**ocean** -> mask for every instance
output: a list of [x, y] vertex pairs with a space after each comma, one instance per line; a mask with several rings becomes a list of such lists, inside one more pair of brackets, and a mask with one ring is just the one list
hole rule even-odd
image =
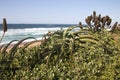
[[[13, 40], [19, 40], [23, 39], [27, 37], [34, 37], [38, 40], [42, 39], [43, 35], [47, 33], [49, 31], [56, 31], [62, 29], [60, 28], [65, 29], [68, 27], [73, 26], [75, 25], [72, 24], [8, 24], [8, 26], [7, 24], [8, 28], [7, 32], [6, 32], [4, 37], [1, 43], [0, 44], [0, 45], [8, 43]], [[2, 36], [3, 32], [3, 27], [1, 23], [0, 25], [0, 38]]]

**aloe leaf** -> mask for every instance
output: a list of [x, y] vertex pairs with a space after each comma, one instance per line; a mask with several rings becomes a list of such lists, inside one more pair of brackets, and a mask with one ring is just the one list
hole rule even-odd
[[2, 53], [5, 53], [7, 49], [10, 45], [12, 43], [16, 41], [19, 41], [17, 40], [13, 40], [7, 44], [5, 44], [7, 45], [3, 48]]
[[16, 50], [19, 45], [24, 41], [28, 39], [35, 39], [36, 41], [36, 38], [32, 37], [28, 37], [26, 38], [25, 38], [21, 40], [12, 47], [10, 51], [11, 57], [14, 56]]
[[65, 39], [66, 35], [72, 30], [75, 28], [77, 28], [77, 26], [72, 26], [74, 27], [70, 27], [63, 32], [63, 39]]
[[91, 39], [86, 39], [88, 38], [84, 39], [80, 39], [81, 42], [89, 42], [93, 43], [98, 44], [98, 41]]
[[5, 45], [6, 44], [4, 44], [0, 46], [0, 53], [2, 49]]
[[62, 38], [62, 36], [58, 34], [54, 34], [53, 37]]
[[88, 35], [90, 34], [86, 35], [79, 35], [79, 38], [82, 39], [84, 38], [93, 39], [97, 41], [100, 39], [98, 39], [92, 35]]
[[22, 49], [24, 49], [28, 47], [32, 44], [36, 42], [37, 40], [33, 41], [32, 41], [26, 44]]

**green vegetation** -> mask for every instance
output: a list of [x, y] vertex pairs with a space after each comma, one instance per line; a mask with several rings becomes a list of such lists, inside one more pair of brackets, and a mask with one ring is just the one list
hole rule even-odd
[[[20, 48], [16, 47], [23, 41], [30, 38], [27, 38], [20, 41], [13, 47], [9, 53], [6, 52], [6, 48], [7, 47], [3, 46], [3, 50], [1, 50], [0, 57], [0, 79], [5, 80], [60, 80], [110, 80], [119, 80], [120, 78], [120, 38], [116, 41], [113, 36], [110, 36], [114, 33], [113, 32], [109, 32], [104, 29], [102, 29], [98, 31], [90, 28], [91, 29], [83, 29], [80, 22], [80, 26], [75, 26], [67, 28], [69, 29], [64, 30], [60, 30], [53, 32], [49, 32], [45, 35], [44, 36], [44, 41], [42, 41], [41, 45], [37, 47], [29, 48], [24, 47]], [[75, 29], [79, 27], [82, 29]]]

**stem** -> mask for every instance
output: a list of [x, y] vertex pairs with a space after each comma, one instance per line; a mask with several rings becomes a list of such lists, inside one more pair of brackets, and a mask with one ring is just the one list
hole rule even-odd
[[3, 32], [3, 34], [0, 40], [0, 44], [5, 34], [5, 32]]

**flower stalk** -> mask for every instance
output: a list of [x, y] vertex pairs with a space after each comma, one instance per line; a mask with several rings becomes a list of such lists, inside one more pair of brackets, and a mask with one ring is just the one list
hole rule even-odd
[[3, 18], [3, 33], [0, 39], [0, 44], [4, 36], [6, 31], [7, 31], [7, 23], [6, 18]]

